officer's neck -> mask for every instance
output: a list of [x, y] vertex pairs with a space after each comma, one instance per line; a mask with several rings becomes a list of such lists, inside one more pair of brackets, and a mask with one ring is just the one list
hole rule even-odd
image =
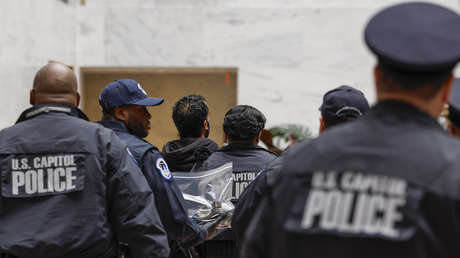
[[430, 99], [425, 99], [415, 96], [407, 94], [403, 94], [398, 92], [378, 92], [377, 97], [377, 101], [380, 102], [389, 100], [398, 101], [404, 102], [412, 105], [436, 119], [438, 118], [443, 108], [444, 103], [438, 93], [437, 95]]
[[228, 144], [232, 144], [245, 145], [257, 145], [259, 141], [258, 137], [251, 140], [233, 140], [229, 138], [227, 139], [228, 143]]

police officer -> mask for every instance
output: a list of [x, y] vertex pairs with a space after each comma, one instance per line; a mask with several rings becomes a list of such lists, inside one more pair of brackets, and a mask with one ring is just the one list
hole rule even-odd
[[[325, 93], [323, 97], [323, 102], [319, 109], [321, 113], [320, 120], [320, 125], [319, 132], [322, 133], [327, 129], [357, 119], [367, 112], [370, 108], [367, 100], [362, 92], [355, 88], [347, 85], [343, 85]], [[274, 184], [281, 167], [282, 161], [282, 157], [278, 157], [265, 167], [249, 185], [240, 197], [234, 210], [232, 218], [232, 230], [239, 244], [243, 242], [244, 235], [254, 214], [257, 209], [261, 199], [269, 189], [269, 185]], [[296, 148], [294, 145], [285, 151], [291, 151]]]
[[[245, 105], [239, 105], [230, 109], [225, 115], [223, 126], [225, 136], [228, 144], [215, 152], [196, 170], [207, 170], [215, 168], [232, 161], [233, 167], [233, 180], [232, 193], [233, 201], [235, 204], [241, 194], [260, 170], [277, 157], [275, 154], [257, 145], [259, 141], [260, 136], [265, 125], [266, 119], [262, 112], [251, 106]], [[216, 236], [215, 241], [206, 242], [205, 249], [208, 256], [213, 257], [237, 257], [238, 253], [234, 239], [230, 231], [226, 231]]]
[[141, 172], [130, 158], [126, 147], [112, 131], [94, 123], [88, 122], [85, 114], [76, 107], [79, 101], [76, 78], [71, 69], [61, 63], [49, 63], [37, 72], [30, 95], [30, 103], [34, 106], [24, 111], [14, 126], [5, 129], [0, 132], [0, 163], [2, 176], [0, 202], [0, 257], [44, 257], [48, 258], [63, 257], [67, 258], [88, 257], [115, 257], [117, 253], [117, 240], [128, 243], [131, 247], [131, 254], [135, 257], [168, 257], [169, 249], [166, 235], [153, 202], [153, 196], [146, 181]]
[[[154, 194], [155, 203], [158, 208], [161, 219], [164, 225], [169, 238], [179, 243], [181, 247], [185, 249], [201, 243], [208, 238], [212, 238], [215, 231], [215, 225], [208, 228], [208, 233], [205, 228], [201, 228], [188, 217], [187, 210], [183, 196], [174, 180], [173, 176], [169, 169], [167, 164], [156, 147], [143, 139], [147, 136], [150, 128], [150, 121], [151, 116], [145, 107], [160, 105], [164, 99], [149, 97], [137, 81], [130, 79], [121, 79], [109, 83], [102, 91], [99, 98], [99, 102], [103, 110], [103, 118], [99, 123], [106, 127], [114, 130], [118, 135], [128, 146], [131, 152], [133, 159], [142, 170]], [[180, 250], [173, 250], [172, 255], [181, 255]]]
[[456, 79], [451, 93], [448, 110], [448, 119], [449, 121], [448, 126], [448, 130], [453, 136], [460, 137], [460, 79]]
[[226, 163], [233, 162], [233, 185], [232, 196], [235, 203], [241, 194], [247, 186], [255, 177], [258, 172], [271, 161], [277, 157], [275, 154], [257, 145], [259, 141], [262, 130], [265, 126], [266, 118], [261, 112], [252, 106], [244, 105], [239, 105], [230, 109], [225, 115], [223, 125], [224, 135], [228, 144], [210, 155], [208, 159], [199, 167], [194, 168], [194, 171], [202, 171], [216, 168], [221, 166]]
[[296, 148], [283, 159], [282, 174], [271, 188], [269, 195], [265, 195], [250, 225], [243, 244], [243, 257], [459, 257], [460, 247], [453, 239], [460, 238], [460, 173], [460, 144], [444, 131], [436, 120], [448, 99], [453, 79], [452, 70], [460, 58], [460, 16], [451, 10], [432, 4], [415, 2], [400, 4], [384, 9], [371, 19], [365, 30], [365, 41], [378, 58], [378, 63], [374, 71], [378, 103], [361, 119], [327, 131], [317, 138]]

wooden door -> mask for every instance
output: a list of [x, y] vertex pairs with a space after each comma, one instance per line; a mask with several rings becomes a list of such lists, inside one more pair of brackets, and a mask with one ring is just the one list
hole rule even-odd
[[172, 108], [175, 102], [185, 95], [194, 94], [200, 94], [206, 98], [210, 109], [209, 115], [211, 126], [210, 138], [214, 140], [221, 146], [223, 142], [223, 134], [222, 125], [224, 116], [227, 111], [237, 103], [237, 68], [91, 68], [89, 67], [80, 69], [81, 77], [82, 109], [92, 121], [96, 121], [100, 120], [102, 114], [101, 109], [98, 103], [98, 97], [102, 89], [109, 83], [117, 79], [130, 78], [139, 82], [150, 97], [160, 97], [166, 99], [162, 105], [148, 108], [152, 116], [151, 123], [151, 129], [149, 135], [146, 139], [156, 146], [161, 150], [162, 146], [168, 141], [178, 138], [178, 133], [172, 120]]

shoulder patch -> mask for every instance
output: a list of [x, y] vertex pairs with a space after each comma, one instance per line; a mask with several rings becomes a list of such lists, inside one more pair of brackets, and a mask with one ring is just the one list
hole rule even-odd
[[156, 167], [163, 177], [164, 179], [168, 180], [168, 181], [172, 179], [172, 174], [170, 171], [168, 166], [166, 162], [163, 158], [158, 158], [156, 161]]

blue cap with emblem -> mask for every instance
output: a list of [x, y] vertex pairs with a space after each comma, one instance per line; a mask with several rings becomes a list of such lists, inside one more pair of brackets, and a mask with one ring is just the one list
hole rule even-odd
[[460, 16], [455, 12], [446, 8], [434, 4], [418, 2], [410, 2], [396, 5], [386, 8], [375, 15], [368, 23], [364, 33], [365, 41], [372, 52], [377, 56], [380, 63], [397, 70], [408, 72], [433, 72], [450, 71], [460, 59]]
[[130, 79], [121, 79], [112, 82], [107, 85], [102, 91], [99, 97], [99, 103], [102, 107], [107, 108], [112, 108], [125, 105], [157, 106], [163, 103], [164, 99], [158, 98], [149, 97], [138, 82], [134, 80]]
[[348, 86], [344, 85], [329, 91], [323, 95], [323, 102], [319, 109], [324, 120], [330, 125], [338, 123], [342, 121], [342, 118], [349, 117], [357, 118], [367, 112], [370, 108], [367, 100], [362, 92], [355, 88]]

